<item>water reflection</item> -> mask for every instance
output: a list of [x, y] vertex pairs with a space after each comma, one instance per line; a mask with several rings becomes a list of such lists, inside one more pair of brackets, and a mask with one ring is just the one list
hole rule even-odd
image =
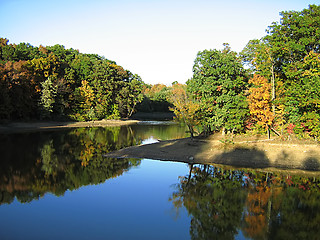
[[81, 128], [58, 131], [6, 134], [0, 136], [0, 151], [2, 155], [0, 163], [0, 204], [7, 203], [11, 203], [15, 198], [22, 203], [28, 202], [41, 197], [49, 191], [57, 196], [63, 195], [66, 190], [73, 190], [85, 185], [102, 183], [107, 179], [116, 177], [133, 167], [139, 165], [141, 161], [134, 159], [126, 159], [119, 161], [102, 157], [103, 154], [129, 146], [141, 144], [143, 140], [151, 136], [161, 139], [186, 136], [184, 128], [176, 125], [150, 126], [144, 125], [142, 129], [142, 126], [135, 126], [110, 127], [102, 128]]
[[[87, 232], [91, 238], [132, 239], [152, 239], [155, 234], [160, 239], [188, 239], [188, 228], [191, 239], [238, 239], [242, 236], [249, 239], [318, 239], [320, 235], [319, 225], [320, 221], [320, 177], [305, 177], [305, 176], [217, 167], [212, 165], [190, 165], [189, 171], [185, 164], [176, 163], [129, 159], [116, 160], [101, 157], [107, 152], [129, 146], [153, 141], [185, 137], [185, 128], [175, 125], [142, 125], [106, 128], [84, 128], [55, 131], [0, 135], [0, 150], [2, 154], [0, 164], [0, 201], [3, 219], [0, 238], [5, 235], [12, 236], [16, 233], [9, 230], [8, 227], [29, 230], [27, 237], [39, 232], [39, 227], [44, 232], [50, 231], [51, 234], [64, 234], [68, 231], [70, 238], [85, 238], [84, 232], [87, 228], [92, 230]], [[168, 211], [171, 207], [180, 211], [179, 218], [168, 216]], [[40, 201], [33, 201], [49, 193], [63, 198], [52, 198], [50, 203], [50, 194]], [[49, 220], [55, 224], [60, 223], [57, 228], [50, 228]], [[21, 203], [7, 205], [4, 203], [12, 203], [15, 198]], [[51, 235], [50, 239], [58, 239], [62, 236]], [[21, 208], [22, 203], [33, 202]], [[68, 194], [66, 190], [78, 190]], [[69, 226], [72, 221], [76, 227]], [[83, 219], [92, 219], [92, 221], [83, 221]], [[124, 225], [128, 231], [123, 232]], [[175, 188], [169, 187], [175, 183]], [[30, 226], [25, 225], [29, 220]], [[130, 170], [129, 174], [122, 174]], [[83, 185], [88, 187], [80, 189]], [[83, 208], [86, 212], [78, 210]], [[99, 186], [87, 186], [96, 184]]]
[[176, 190], [170, 199], [177, 209], [184, 206], [191, 216], [190, 234], [192, 239], [234, 239], [241, 232], [246, 237], [252, 239], [315, 239], [319, 238], [320, 231], [319, 227], [320, 219], [320, 178], [285, 175], [254, 171], [250, 172], [242, 170], [226, 169], [205, 165], [191, 166], [189, 175], [180, 178], [180, 183], [176, 185]]

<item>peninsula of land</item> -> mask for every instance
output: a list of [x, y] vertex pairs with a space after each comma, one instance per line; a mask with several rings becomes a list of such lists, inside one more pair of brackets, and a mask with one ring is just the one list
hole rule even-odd
[[49, 121], [27, 122], [13, 122], [2, 124], [0, 124], [0, 133], [5, 133], [30, 131], [47, 130], [66, 128], [90, 127], [105, 127], [112, 126], [110, 127], [118, 126], [135, 124], [140, 121], [136, 120], [108, 120], [104, 119], [102, 120], [82, 122], [63, 122]]
[[310, 171], [320, 171], [320, 149], [318, 144], [314, 143], [300, 143], [280, 141], [275, 139], [263, 139], [256, 137], [249, 139], [245, 139], [237, 138], [232, 141], [226, 140], [221, 135], [216, 135], [205, 138], [189, 138], [161, 141], [155, 143], [130, 147], [122, 149], [118, 151], [108, 153], [104, 155], [105, 157], [118, 158], [145, 158], [150, 159], [176, 161], [188, 163], [217, 164], [228, 165], [237, 167], [265, 169], [270, 168]]

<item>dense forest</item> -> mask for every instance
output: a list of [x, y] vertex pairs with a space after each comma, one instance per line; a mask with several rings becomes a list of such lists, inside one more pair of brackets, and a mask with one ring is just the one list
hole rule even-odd
[[142, 87], [143, 83], [140, 77], [109, 60], [96, 54], [83, 54], [73, 49], [66, 49], [61, 45], [35, 47], [27, 43], [13, 44], [8, 44], [8, 39], [0, 38], [0, 119], [13, 120], [44, 119], [74, 120], [78, 121], [95, 120], [107, 118], [113, 118], [128, 117], [133, 113], [135, 105], [142, 100]]
[[320, 5], [311, 5], [306, 9], [299, 11], [285, 11], [280, 13], [280, 22], [274, 22], [267, 29], [267, 35], [260, 39], [250, 40], [244, 49], [239, 53], [232, 51], [229, 45], [225, 44], [222, 50], [215, 49], [199, 51], [194, 62], [192, 78], [184, 84], [174, 82], [171, 87], [160, 84], [150, 85], [144, 84], [141, 78], [113, 62], [96, 54], [83, 54], [73, 49], [65, 49], [62, 45], [34, 47], [28, 43], [8, 44], [8, 39], [1, 38], [0, 49], [0, 119], [13, 120], [40, 119], [69, 119], [79, 121], [94, 120], [110, 118], [130, 117], [136, 110], [148, 112], [172, 110], [177, 119], [186, 123], [192, 135], [196, 126], [200, 126], [203, 132], [221, 131], [228, 133], [242, 133], [248, 131], [259, 133], [273, 133], [281, 136], [294, 134], [317, 139], [320, 135]]

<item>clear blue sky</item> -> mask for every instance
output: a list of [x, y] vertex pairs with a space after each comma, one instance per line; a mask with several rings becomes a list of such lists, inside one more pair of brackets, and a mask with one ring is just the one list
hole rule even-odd
[[183, 83], [192, 76], [192, 68], [197, 52], [206, 49], [221, 49], [223, 43], [229, 43], [234, 51], [240, 52], [249, 40], [263, 37], [268, 26], [280, 20], [279, 12], [290, 10], [300, 11], [310, 4], [320, 4], [320, 0], [226, 0], [222, 1], [212, 0], [179, 1], [173, 0], [142, 0], [138, 1], [120, 0], [49, 0], [0, 0], [0, 36], [8, 38], [11, 43], [27, 42], [35, 46], [61, 44], [68, 48], [78, 49], [83, 53], [96, 53], [116, 62], [120, 65], [134, 73], [139, 74], [146, 83], [163, 83], [169, 85], [174, 81]]

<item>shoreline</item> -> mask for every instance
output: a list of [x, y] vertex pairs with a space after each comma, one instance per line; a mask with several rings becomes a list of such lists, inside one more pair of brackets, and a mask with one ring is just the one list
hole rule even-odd
[[320, 175], [320, 149], [318, 144], [295, 144], [275, 142], [266, 140], [248, 141], [244, 141], [225, 144], [221, 141], [216, 139], [200, 138], [196, 138], [192, 140], [188, 138], [163, 141], [155, 143], [130, 147], [105, 154], [104, 157], [117, 158], [138, 158], [151, 159], [165, 161], [171, 161], [182, 162], [192, 164], [214, 164], [226, 166], [231, 166], [237, 168], [245, 168], [267, 170], [297, 171], [303, 173]]
[[[177, 139], [162, 141], [150, 144], [134, 146], [107, 153], [103, 157], [118, 158], [142, 158], [166, 161], [171, 161], [182, 162], [192, 164], [211, 164], [222, 165], [226, 167], [245, 168], [266, 170], [297, 171], [304, 173], [320, 175], [320, 145], [306, 142], [287, 142], [270, 139], [262, 139], [256, 135], [252, 139], [244, 137], [237, 138], [233, 141], [228, 141], [225, 136], [217, 134], [205, 138], [201, 137]], [[0, 134], [5, 134], [25, 132], [42, 131], [69, 128], [119, 126], [137, 124], [140, 120], [128, 120], [106, 120], [82, 122], [55, 122], [51, 121], [25, 122], [13, 122], [5, 124], [0, 124]]]
[[110, 127], [135, 124], [139, 122], [138, 120], [108, 120], [104, 119], [102, 120], [82, 122], [66, 122], [60, 121], [62, 122], [54, 121], [48, 121], [26, 122], [13, 122], [5, 124], [0, 124], [0, 134], [2, 133], [25, 132], [32, 131], [61, 129], [62, 128], [70, 128], [93, 127], [105, 127], [112, 126]]

